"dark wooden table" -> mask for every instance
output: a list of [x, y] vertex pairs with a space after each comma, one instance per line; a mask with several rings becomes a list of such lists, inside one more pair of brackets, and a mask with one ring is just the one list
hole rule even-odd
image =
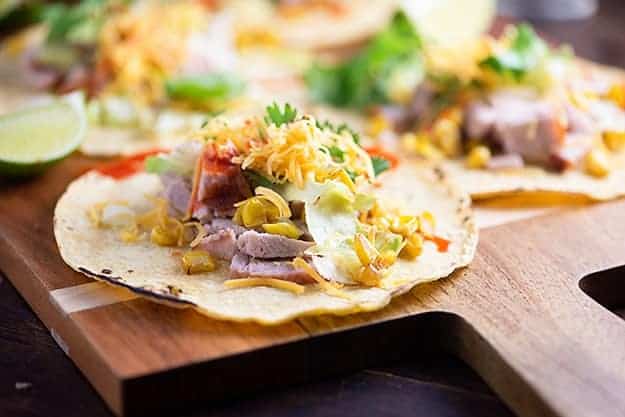
[[[427, 334], [408, 336], [423, 338], [424, 349], [398, 363], [392, 363], [339, 378], [268, 392], [226, 403], [207, 404], [201, 409], [189, 410], [180, 414], [186, 416], [343, 416], [363, 416], [492, 417], [512, 416], [511, 412], [467, 366], [451, 356], [428, 349]], [[111, 416], [107, 408], [77, 369], [58, 347], [46, 329], [8, 281], [0, 274], [0, 416], [91, 416]], [[539, 30], [554, 40], [559, 40], [572, 44], [579, 55], [607, 64], [625, 67], [625, 11], [621, 0], [603, 0], [598, 15], [585, 21], [560, 23], [548, 22], [533, 22]]]

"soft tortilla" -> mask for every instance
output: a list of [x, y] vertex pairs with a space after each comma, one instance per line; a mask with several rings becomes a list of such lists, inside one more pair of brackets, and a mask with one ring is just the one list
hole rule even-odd
[[451, 180], [455, 182], [471, 195], [474, 200], [478, 200], [518, 194], [543, 193], [549, 193], [582, 196], [598, 201], [609, 200], [625, 196], [625, 152], [613, 157], [613, 165], [614, 169], [610, 175], [604, 178], [597, 178], [584, 173], [580, 170], [573, 170], [562, 173], [552, 173], [540, 168], [528, 167], [522, 169], [494, 171], [484, 170], [475, 170], [466, 168], [463, 161], [445, 161], [442, 166], [445, 172], [449, 174]]
[[179, 257], [181, 250], [156, 246], [145, 239], [135, 244], [123, 244], [114, 230], [93, 228], [86, 215], [87, 209], [94, 204], [105, 201], [126, 201], [133, 207], [148, 207], [147, 197], [156, 195], [162, 186], [155, 175], [141, 173], [120, 182], [93, 172], [88, 173], [73, 182], [59, 201], [55, 210], [54, 231], [61, 255], [66, 263], [74, 269], [95, 279], [126, 288], [155, 301], [182, 307], [192, 307], [201, 313], [211, 317], [236, 321], [254, 321], [264, 324], [275, 324], [304, 315], [317, 315], [325, 313], [346, 314], [379, 309], [387, 305], [392, 297], [403, 293], [420, 283], [431, 281], [447, 276], [456, 269], [467, 265], [474, 257], [478, 236], [470, 206], [470, 199], [442, 180], [436, 171], [418, 171], [406, 164], [382, 179], [384, 186], [375, 190], [383, 198], [392, 201], [404, 201], [405, 209], [415, 213], [429, 209], [437, 219], [437, 234], [452, 241], [448, 252], [438, 252], [433, 242], [426, 242], [421, 256], [415, 262], [399, 261], [385, 281], [385, 288], [358, 288], [344, 289], [352, 299], [348, 300], [327, 295], [315, 286], [308, 286], [303, 294], [299, 295], [268, 287], [255, 287], [227, 290], [222, 283], [228, 278], [225, 268], [216, 272], [189, 276], [182, 273]]

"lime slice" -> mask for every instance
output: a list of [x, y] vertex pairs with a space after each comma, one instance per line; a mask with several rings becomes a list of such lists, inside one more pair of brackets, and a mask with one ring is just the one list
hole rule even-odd
[[451, 46], [458, 45], [464, 42], [473, 40], [488, 30], [495, 16], [496, 10], [496, 0], [402, 0], [401, 4], [406, 13], [415, 23], [420, 33], [429, 41], [445, 46]]
[[87, 128], [87, 117], [82, 93], [74, 93], [50, 102], [9, 114], [0, 115], [0, 175], [13, 176], [25, 176], [39, 173], [49, 166], [69, 155], [78, 147], [85, 137]]

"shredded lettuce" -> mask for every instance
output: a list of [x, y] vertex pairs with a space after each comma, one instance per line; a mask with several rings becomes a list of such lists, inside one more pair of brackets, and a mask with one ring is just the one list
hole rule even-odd
[[412, 91], [421, 80], [423, 75], [422, 46], [421, 39], [414, 26], [403, 12], [398, 12], [393, 18], [388, 27], [376, 35], [369, 45], [360, 53], [346, 62], [337, 66], [313, 65], [306, 74], [306, 80], [312, 96], [317, 101], [326, 103], [339, 107], [361, 108], [373, 104], [390, 102], [397, 94], [396, 89]]
[[171, 173], [184, 176], [192, 176], [196, 163], [202, 148], [202, 144], [194, 141], [189, 141], [180, 146], [176, 147], [172, 152], [149, 157], [145, 161], [145, 170], [150, 173], [160, 174]]
[[173, 99], [195, 102], [222, 102], [238, 96], [245, 90], [245, 82], [233, 74], [221, 73], [208, 74], [195, 76], [187, 76], [166, 80], [165, 87], [168, 96]]

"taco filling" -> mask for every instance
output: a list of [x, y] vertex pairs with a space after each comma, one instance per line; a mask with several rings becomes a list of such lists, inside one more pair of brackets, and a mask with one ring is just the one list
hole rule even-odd
[[484, 38], [472, 47], [462, 58], [471, 57], [471, 62], [459, 62], [448, 52], [430, 51], [427, 75], [408, 102], [401, 105], [380, 106], [373, 111], [373, 117], [384, 121], [386, 134], [399, 135], [405, 149], [428, 159], [464, 158], [467, 168], [493, 171], [516, 170], [533, 166], [556, 174], [577, 169], [592, 177], [606, 177], [613, 168], [609, 159], [625, 146], [625, 85], [622, 80], [575, 59], [568, 48], [552, 48], [527, 25], [512, 26], [500, 39]]
[[[372, 185], [381, 171], [358, 142], [358, 137], [347, 129], [319, 123], [309, 116], [301, 116], [287, 104], [283, 109], [273, 104], [265, 118], [232, 121], [216, 118], [207, 123], [190, 141], [169, 152], [150, 157], [146, 161], [146, 171], [159, 174], [163, 190], [153, 209], [135, 216], [120, 230], [120, 238], [129, 241], [148, 238], [154, 245], [182, 247], [187, 251], [180, 255], [181, 269], [189, 274], [216, 270], [219, 263], [228, 265], [230, 278], [269, 278], [303, 285], [328, 282], [352, 285], [379, 286], [393, 264], [399, 258], [412, 260], [418, 258], [425, 240], [435, 241], [440, 251], [446, 251], [450, 242], [434, 235], [435, 217], [428, 212], [406, 213], [366, 193], [364, 189]], [[89, 212], [96, 226], [114, 226], [117, 216], [110, 217], [110, 212], [129, 211], [114, 202], [101, 202]]]
[[168, 152], [153, 153], [144, 160], [139, 156], [89, 172], [71, 184], [55, 210], [55, 233], [63, 259], [73, 268], [92, 277], [131, 289], [154, 299], [189, 304], [210, 315], [233, 319], [275, 322], [299, 315], [326, 312], [344, 313], [382, 308], [395, 295], [403, 293], [418, 283], [443, 277], [472, 260], [478, 238], [467, 197], [446, 183], [433, 171], [418, 171], [411, 167], [371, 155], [359, 145], [360, 138], [345, 126], [337, 126], [298, 114], [294, 107], [272, 105], [264, 117], [240, 118], [213, 117], [186, 142]]

